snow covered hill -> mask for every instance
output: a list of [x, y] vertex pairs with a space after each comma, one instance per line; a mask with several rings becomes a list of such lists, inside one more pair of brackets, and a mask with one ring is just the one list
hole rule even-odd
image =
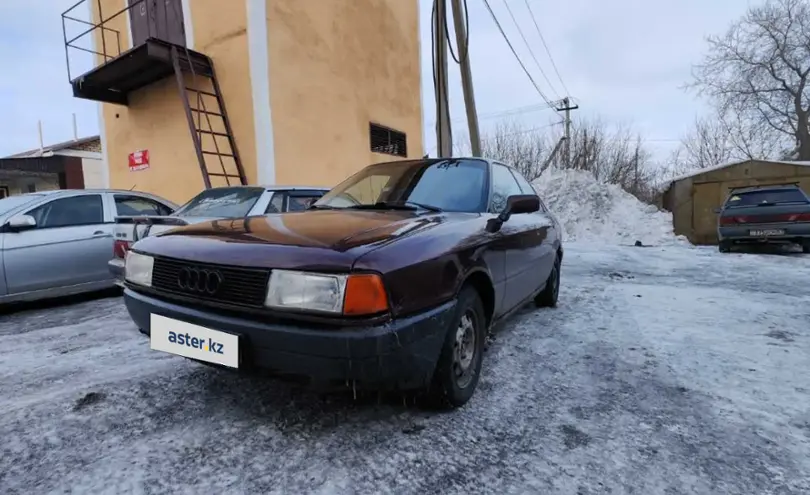
[[534, 182], [534, 186], [543, 200], [564, 226], [565, 232], [565, 240], [614, 244], [631, 244], [638, 240], [644, 244], [659, 245], [688, 244], [684, 236], [675, 236], [672, 229], [672, 218], [670, 213], [661, 211], [654, 206], [642, 202], [616, 185], [600, 183], [590, 173], [576, 170], [562, 170], [550, 169]]

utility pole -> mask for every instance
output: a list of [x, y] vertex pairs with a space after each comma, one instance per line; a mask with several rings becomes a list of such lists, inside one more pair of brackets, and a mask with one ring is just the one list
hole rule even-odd
[[569, 96], [562, 99], [564, 107], [558, 107], [556, 111], [565, 111], [565, 123], [564, 134], [565, 140], [564, 157], [566, 169], [571, 167], [571, 161], [570, 132], [571, 124], [570, 111], [580, 108], [577, 105], [571, 106]]
[[435, 85], [436, 99], [436, 124], [437, 148], [439, 157], [452, 157], [452, 137], [448, 97], [448, 67], [447, 54], [448, 42], [446, 34], [447, 17], [446, 0], [436, 0], [436, 14], [433, 20], [434, 24], [433, 31], [436, 39], [434, 45], [434, 71], [436, 75]]
[[464, 16], [469, 14], [462, 9], [462, 0], [450, 0], [452, 4], [455, 31], [457, 43], [462, 85], [468, 124], [472, 155], [476, 157], [481, 157], [481, 144], [472, 78], [469, 54], [469, 48], [468, 44], [469, 40], [466, 30]]

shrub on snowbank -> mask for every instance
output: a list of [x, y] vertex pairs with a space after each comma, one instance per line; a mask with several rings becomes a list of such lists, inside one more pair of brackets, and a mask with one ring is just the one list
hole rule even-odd
[[541, 198], [562, 224], [564, 228], [565, 239], [572, 241], [597, 242], [616, 244], [632, 244], [636, 241], [652, 245], [680, 243], [685, 242], [683, 237], [674, 235], [672, 227], [672, 218], [670, 213], [658, 210], [655, 206], [644, 203], [617, 185], [598, 182], [588, 171], [549, 169], [533, 183]]

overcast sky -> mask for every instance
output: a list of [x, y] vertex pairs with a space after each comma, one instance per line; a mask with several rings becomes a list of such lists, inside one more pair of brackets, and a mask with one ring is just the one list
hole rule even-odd
[[[744, 13], [748, 0], [569, 0], [562, 2], [547, 0], [528, 0], [561, 77], [561, 83], [544, 48], [524, 0], [506, 0], [551, 85], [547, 82], [532, 58], [502, 0], [488, 0], [511, 42], [543, 93], [552, 100], [570, 93], [581, 107], [575, 112], [633, 126], [647, 138], [651, 147], [661, 156], [671, 149], [704, 105], [679, 87], [689, 79], [691, 65], [699, 61], [705, 48], [704, 35], [724, 32], [729, 23]], [[98, 114], [96, 104], [72, 98], [66, 66], [60, 13], [76, 0], [1, 0], [0, 9], [0, 157], [38, 146], [37, 122], [41, 119], [46, 145], [73, 138], [72, 113], [77, 115], [79, 136], [98, 134]], [[540, 132], [559, 132], [559, 126], [543, 127], [560, 120], [552, 110], [536, 110], [506, 117], [499, 115], [511, 110], [540, 105], [544, 102], [510, 51], [481, 0], [469, 0], [471, 57], [478, 110], [484, 132], [505, 119], [516, 120], [528, 128], [544, 128]], [[430, 0], [421, 0], [424, 97], [424, 110], [428, 151], [435, 151], [433, 95], [430, 50]], [[457, 133], [465, 132], [464, 112], [457, 66], [451, 63], [451, 109]]]

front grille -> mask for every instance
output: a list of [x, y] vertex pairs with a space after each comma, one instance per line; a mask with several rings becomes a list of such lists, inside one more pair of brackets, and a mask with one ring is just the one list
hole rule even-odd
[[[270, 270], [265, 269], [247, 268], [192, 262], [180, 260], [163, 258], [156, 258], [154, 262], [152, 280], [152, 287], [156, 290], [174, 294], [192, 297], [200, 300], [254, 307], [263, 307]], [[203, 270], [207, 273], [216, 274], [218, 284], [201, 285], [196, 289], [189, 288], [187, 281], [188, 270]]]

